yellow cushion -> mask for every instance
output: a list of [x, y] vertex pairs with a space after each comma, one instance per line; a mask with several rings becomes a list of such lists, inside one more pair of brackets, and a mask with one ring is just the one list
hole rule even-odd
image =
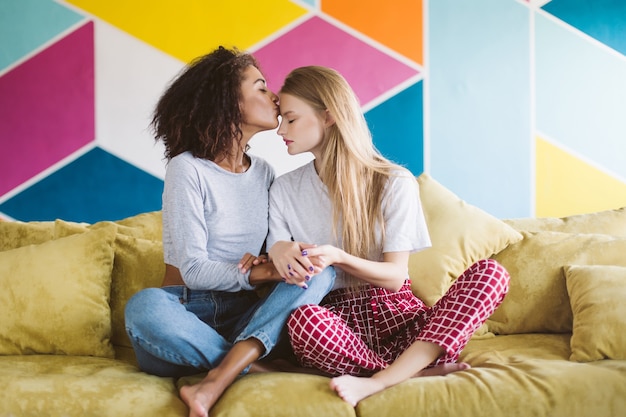
[[129, 417], [187, 417], [190, 411], [180, 399], [172, 378], [162, 378], [141, 372], [135, 367], [113, 359], [104, 358], [55, 355], [23, 355], [21, 356], [0, 356], [0, 415], [4, 417]]
[[0, 252], [0, 304], [4, 312], [0, 317], [0, 353], [5, 355], [45, 353], [49, 354], [87, 355], [113, 357], [113, 350], [110, 342], [111, 322], [109, 303], [111, 272], [113, 267], [115, 226], [96, 230], [83, 234]]
[[573, 313], [573, 328], [571, 340], [571, 352], [570, 361], [586, 362], [607, 359], [626, 359], [626, 267], [620, 266], [602, 266], [598, 265], [588, 266], [573, 265], [564, 267], [567, 288]]
[[8, 250], [32, 244], [39, 244], [47, 241], [53, 239], [54, 235], [54, 222], [30, 222], [4, 221], [0, 223], [0, 251]]
[[[125, 330], [124, 308], [129, 298], [139, 290], [148, 287], [160, 287], [165, 271], [165, 266], [163, 258], [163, 249], [161, 241], [144, 239], [136, 237], [144, 234], [145, 230], [128, 225], [117, 225], [117, 233], [114, 245], [115, 254], [113, 269], [111, 275], [111, 297], [110, 304], [111, 308], [112, 330], [111, 342], [116, 346], [132, 347]], [[61, 237], [112, 226], [116, 223], [103, 221], [89, 226], [61, 220], [56, 220], [55, 237]]]
[[626, 237], [626, 207], [618, 209], [602, 211], [559, 218], [545, 217], [547, 218], [530, 218], [506, 219], [503, 221], [519, 231], [527, 231], [531, 232], [544, 231], [555, 231], [569, 233], [583, 233], [606, 234], [617, 236]]
[[[62, 223], [64, 232], [67, 235], [74, 233], [81, 233], [88, 230], [106, 226], [112, 224], [116, 224], [118, 233], [129, 236], [155, 241], [162, 241], [162, 215], [161, 211], [155, 211], [153, 212], [143, 213], [120, 220], [114, 221], [101, 221], [93, 224], [85, 223], [80, 223], [62, 220], [57, 220], [56, 224]], [[51, 222], [53, 232], [55, 229], [54, 222]]]
[[572, 314], [563, 271], [564, 265], [617, 265], [626, 266], [626, 238], [597, 234], [573, 234], [557, 232], [539, 232], [535, 233], [523, 232], [524, 239], [510, 246], [493, 257], [508, 270], [511, 276], [509, 292], [499, 307], [487, 321], [489, 330], [497, 334], [508, 334], [542, 332], [567, 333], [572, 331]]
[[162, 211], [155, 211], [153, 212], [142, 213], [114, 222], [119, 225], [118, 230], [122, 230], [125, 228], [124, 234], [145, 239], [157, 241], [162, 241]]
[[423, 174], [418, 177], [421, 200], [432, 244], [432, 248], [410, 255], [409, 272], [412, 282], [413, 292], [429, 305], [434, 304], [447, 290], [453, 281], [475, 262], [488, 257], [504, 249], [509, 245], [522, 239], [522, 235], [500, 220], [480, 209], [465, 202], [427, 174]]

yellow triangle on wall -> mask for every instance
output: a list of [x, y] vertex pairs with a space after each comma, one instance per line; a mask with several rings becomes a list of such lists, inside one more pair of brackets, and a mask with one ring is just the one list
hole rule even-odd
[[560, 217], [618, 208], [626, 206], [626, 183], [605, 173], [543, 139], [537, 136], [536, 141], [536, 217]]
[[166, 53], [186, 63], [199, 56], [209, 52], [220, 45], [247, 50], [254, 45], [307, 13], [306, 9], [288, 0], [223, 1], [186, 0], [176, 2], [145, 0], [109, 0], [105, 1], [93, 0], [66, 0], [70, 3]]

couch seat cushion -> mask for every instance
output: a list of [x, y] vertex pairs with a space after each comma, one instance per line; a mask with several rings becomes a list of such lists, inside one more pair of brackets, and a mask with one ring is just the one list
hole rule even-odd
[[134, 367], [112, 359], [91, 357], [35, 355], [26, 356], [0, 356], [0, 384], [3, 388], [0, 393], [0, 416], [46, 416], [50, 417], [73, 416], [108, 417], [149, 417], [183, 417], [188, 415], [188, 409], [179, 398], [172, 379], [156, 377], [140, 372]]
[[[355, 412], [354, 408], [342, 400], [330, 389], [329, 378], [312, 375], [293, 373], [256, 373], [242, 377], [229, 387], [210, 412], [211, 417], [324, 417], [355, 417]], [[181, 378], [178, 382], [178, 386], [200, 382], [202, 375]], [[392, 416], [393, 413], [382, 414]]]
[[594, 362], [585, 364], [568, 361], [570, 335], [526, 334], [494, 337], [470, 341], [460, 358], [473, 366], [468, 370], [444, 376], [412, 379], [363, 400], [357, 407], [358, 417], [377, 417], [381, 416], [410, 417], [422, 415], [432, 417], [496, 416], [519, 417], [537, 416], [564, 417], [615, 417], [625, 415], [626, 407], [626, 361], [615, 360]]

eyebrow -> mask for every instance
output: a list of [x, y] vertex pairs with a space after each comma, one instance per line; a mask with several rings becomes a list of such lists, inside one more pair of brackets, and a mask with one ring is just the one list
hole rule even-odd
[[291, 114], [295, 113], [293, 112], [295, 111], [289, 110], [283, 113], [281, 111], [281, 115], [284, 116]]
[[260, 82], [264, 85], [266, 85], [266, 80], [262, 78], [258, 78], [260, 79], [255, 80], [253, 84], [259, 83]]

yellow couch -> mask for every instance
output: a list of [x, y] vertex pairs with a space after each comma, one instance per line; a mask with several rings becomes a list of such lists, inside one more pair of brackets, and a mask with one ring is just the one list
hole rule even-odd
[[[228, 389], [209, 415], [213, 417], [278, 416], [327, 417], [478, 416], [626, 417], [626, 208], [563, 218], [500, 220], [461, 200], [426, 174], [417, 178], [434, 247], [411, 256], [410, 273], [416, 294], [433, 304], [464, 269], [478, 259], [493, 256], [511, 272], [511, 289], [500, 307], [472, 339], [460, 358], [473, 366], [469, 370], [445, 376], [413, 379], [366, 399], [354, 409], [330, 391], [327, 377], [285, 373], [256, 374], [242, 377]], [[0, 222], [0, 417], [16, 416], [186, 416], [188, 411], [177, 395], [179, 386], [197, 381], [200, 376], [175, 379], [150, 376], [138, 370], [124, 329], [123, 308], [129, 297], [140, 288], [159, 285], [163, 274], [160, 212], [151, 212], [120, 220], [86, 224], [59, 220], [47, 222]]]

